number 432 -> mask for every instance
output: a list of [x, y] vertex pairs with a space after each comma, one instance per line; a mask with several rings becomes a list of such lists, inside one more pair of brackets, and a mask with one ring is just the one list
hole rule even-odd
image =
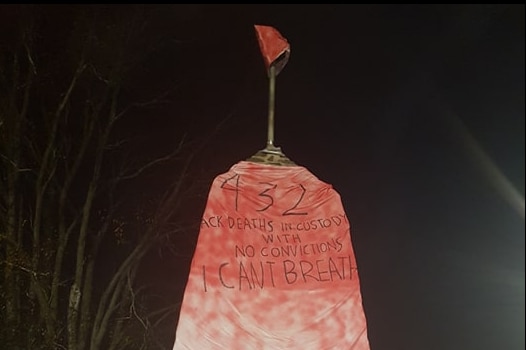
[[[262, 197], [265, 202], [264, 206], [256, 210], [259, 212], [263, 212], [265, 211], [275, 204], [275, 200], [271, 193], [271, 192], [277, 188], [278, 185], [267, 182], [259, 182], [259, 185], [264, 188], [257, 196]], [[238, 174], [236, 174], [231, 177], [225, 179], [222, 183], [220, 187], [225, 190], [234, 191], [235, 193], [235, 198], [234, 203], [236, 212], [238, 210], [239, 188], [239, 181], [241, 176]], [[305, 187], [301, 184], [299, 184], [300, 191], [299, 195], [295, 192], [294, 194], [296, 197], [293, 202], [294, 204], [289, 208], [283, 211], [282, 214], [283, 216], [292, 215], [306, 215], [309, 213], [302, 211], [298, 211], [297, 208], [304, 198], [306, 191]]]

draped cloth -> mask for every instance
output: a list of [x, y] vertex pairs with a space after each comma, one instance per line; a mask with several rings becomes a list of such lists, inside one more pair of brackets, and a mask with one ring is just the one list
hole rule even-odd
[[176, 331], [174, 350], [190, 349], [195, 350], [220, 349], [230, 350], [273, 349], [321, 350], [326, 349], [369, 350], [366, 319], [363, 309], [358, 270], [351, 240], [351, 226], [342, 204], [340, 196], [331, 185], [320, 180], [303, 166], [279, 166], [242, 161], [230, 167], [228, 172], [218, 175], [211, 185], [185, 290]]

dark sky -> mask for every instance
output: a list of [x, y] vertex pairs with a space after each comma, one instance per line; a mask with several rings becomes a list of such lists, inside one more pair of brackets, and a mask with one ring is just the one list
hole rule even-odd
[[[352, 226], [352, 239], [356, 253], [372, 350], [512, 350], [525, 349], [524, 183], [525, 169], [525, 50], [524, 5], [151, 5], [159, 7], [156, 31], [165, 31], [171, 48], [152, 58], [135, 78], [135, 90], [124, 92], [129, 100], [147, 93], [153, 80], [170, 81], [178, 86], [174, 104], [145, 121], [130, 123], [137, 132], [156, 136], [148, 146], [157, 151], [172, 150], [174, 136], [185, 131], [208, 138], [205, 147], [196, 154], [194, 170], [204, 184], [266, 146], [268, 83], [253, 24], [273, 25], [291, 44], [290, 60], [276, 80], [276, 143], [296, 163], [306, 167], [323, 181], [331, 183], [340, 194]], [[175, 258], [177, 278], [165, 278], [167, 266], [157, 267], [159, 277], [176, 285], [179, 294], [184, 286], [191, 253]], [[206, 191], [197, 198], [195, 217], [201, 216], [206, 196]], [[152, 186], [163, 186], [167, 178], [152, 180]]]
[[209, 142], [211, 146], [200, 155], [210, 179], [264, 147], [266, 135], [267, 80], [252, 25], [259, 24], [274, 26], [291, 43], [290, 61], [277, 79], [276, 142], [290, 158], [334, 186], [341, 195], [353, 228], [352, 237], [358, 261], [372, 350], [484, 350], [524, 348], [524, 115], [524, 5], [457, 5], [453, 6], [393, 5], [360, 6], [354, 5], [197, 5], [185, 9], [182, 62], [187, 65], [186, 110], [203, 130], [208, 130], [228, 116], [228, 120]]
[[[253, 27], [254, 23], [274, 26], [290, 43], [292, 56], [277, 80], [276, 121], [276, 142], [287, 156], [333, 186], [340, 193], [353, 227], [352, 238], [358, 261], [372, 350], [513, 350], [524, 349], [524, 168], [524, 78], [524, 5], [457, 5], [453, 6], [397, 5], [294, 5], [179, 5], [167, 8], [166, 17], [173, 16], [181, 50], [171, 56], [159, 57], [158, 69], [164, 71], [182, 67], [180, 105], [170, 113], [186, 115], [191, 122], [188, 127], [206, 134], [223, 122], [196, 158], [206, 182], [264, 147], [266, 139], [267, 80]], [[163, 130], [180, 127], [175, 121]]]
[[352, 225], [352, 238], [358, 261], [372, 350], [512, 350], [524, 348], [524, 77], [524, 5], [462, 5], [450, 6], [398, 5], [194, 5], [186, 7], [167, 7], [166, 16], [174, 16], [173, 25], [181, 43], [177, 61], [168, 56], [159, 67], [164, 71], [172, 65], [183, 66], [181, 101], [174, 114], [186, 114], [192, 121], [188, 127], [206, 133], [224, 121], [197, 159], [210, 183], [215, 176], [264, 147], [266, 141], [267, 79], [253, 28], [254, 23], [274, 26], [291, 43], [291, 59], [276, 80], [276, 142], [290, 158], [333, 186], [340, 193]]

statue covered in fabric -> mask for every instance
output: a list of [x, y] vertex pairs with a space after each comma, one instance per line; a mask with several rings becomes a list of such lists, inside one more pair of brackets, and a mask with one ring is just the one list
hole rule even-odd
[[302, 166], [281, 166], [242, 161], [214, 179], [202, 220], [197, 245], [193, 258], [178, 323], [174, 350], [191, 349], [197, 350], [210, 349], [244, 350], [251, 349], [287, 349], [310, 350], [337, 349], [368, 350], [367, 326], [362, 304], [359, 279], [350, 233], [350, 225], [339, 195], [330, 185], [320, 180]]

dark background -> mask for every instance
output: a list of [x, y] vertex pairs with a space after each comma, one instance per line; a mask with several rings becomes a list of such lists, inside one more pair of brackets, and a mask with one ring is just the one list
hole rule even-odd
[[[169, 105], [129, 120], [125, 128], [143, 141], [137, 155], [145, 157], [170, 151], [182, 133], [199, 140], [191, 170], [199, 189], [187, 204], [187, 216], [198, 224], [212, 179], [266, 146], [268, 83], [253, 24], [273, 25], [291, 44], [290, 61], [277, 78], [276, 121], [276, 143], [289, 158], [308, 169], [339, 192], [352, 225], [352, 238], [360, 271], [362, 293], [372, 350], [516, 350], [525, 348], [524, 254], [525, 238], [524, 190], [525, 50], [524, 5], [148, 5], [148, 10], [156, 9], [156, 28], [167, 40], [159, 54], [149, 56], [123, 91], [123, 99], [131, 102], [142, 99], [161, 84], [178, 86]], [[197, 228], [180, 241], [178, 253], [170, 256], [151, 255], [141, 277], [156, 285], [175, 304], [180, 304], [197, 235]], [[156, 192], [171, 183], [171, 169], [160, 169], [132, 193]], [[68, 15], [68, 8], [59, 6], [48, 10], [50, 27]], [[47, 34], [50, 38], [67, 31], [58, 24]], [[118, 5], [127, 12], [131, 5]]]
[[[205, 5], [186, 8], [191, 14], [184, 19], [182, 45], [187, 45], [181, 62], [187, 67], [184, 112], [194, 116], [196, 125], [204, 131], [229, 117], [198, 158], [208, 180], [265, 146], [266, 134], [267, 81], [252, 24], [273, 25], [292, 45], [289, 63], [277, 78], [276, 123], [276, 142], [287, 156], [333, 186], [340, 193], [353, 227], [352, 237], [360, 270], [363, 300], [368, 322], [370, 343], [373, 350], [465, 350], [524, 349], [524, 117], [524, 5], [298, 5]], [[170, 283], [184, 283], [184, 278]]]

